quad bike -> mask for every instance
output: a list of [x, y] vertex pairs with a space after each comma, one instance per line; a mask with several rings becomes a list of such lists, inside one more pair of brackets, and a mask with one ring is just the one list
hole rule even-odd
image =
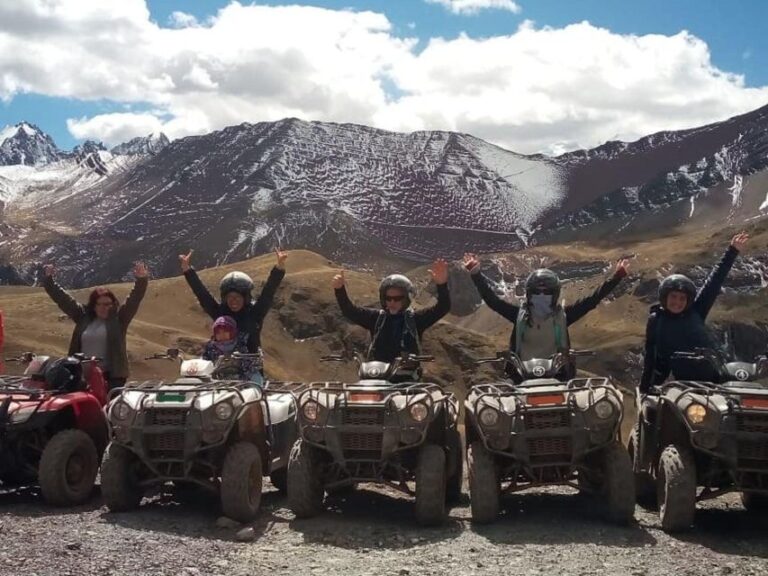
[[648, 394], [639, 395], [639, 416], [630, 438], [629, 449], [636, 475], [638, 498], [641, 502], [658, 503], [662, 526], [667, 533], [689, 529], [694, 521], [696, 502], [717, 497], [729, 492], [740, 492], [746, 510], [765, 513], [768, 509], [768, 386], [756, 381], [768, 375], [768, 357], [760, 356], [754, 363], [728, 362], [719, 352], [709, 349], [698, 349], [692, 352], [674, 354], [671, 360], [674, 380], [652, 388]]
[[504, 364], [509, 380], [472, 386], [465, 403], [470, 497], [473, 522], [488, 523], [497, 517], [501, 495], [546, 485], [567, 485], [597, 497], [600, 506], [609, 520], [621, 524], [629, 523], [634, 515], [635, 495], [631, 461], [620, 440], [620, 428], [623, 415], [622, 393], [606, 378], [575, 378], [575, 357], [592, 354], [583, 350], [557, 354], [548, 359], [521, 360], [514, 352], [500, 352], [496, 357], [476, 360], [478, 364], [496, 362]]
[[156, 488], [168, 482], [183, 486], [199, 486], [218, 494], [224, 515], [241, 522], [252, 521], [259, 511], [262, 489], [262, 477], [268, 475], [279, 490], [285, 491], [288, 454], [296, 438], [296, 401], [294, 395], [303, 389], [300, 383], [269, 381], [262, 387], [238, 377], [239, 363], [258, 361], [262, 355], [233, 353], [214, 362], [199, 359], [185, 360], [178, 349], [170, 349], [164, 354], [154, 355], [148, 359], [182, 360], [179, 378], [173, 382], [149, 381], [128, 383], [109, 404], [107, 410], [111, 431], [111, 441], [104, 456], [101, 475], [102, 491], [106, 504], [111, 511], [125, 511], [137, 508], [144, 494], [152, 487]]
[[[463, 467], [461, 441], [457, 426], [458, 403], [454, 395], [436, 384], [421, 381], [421, 362], [432, 361], [434, 357], [409, 354], [398, 358], [392, 363], [366, 361], [359, 355], [359, 382], [315, 382], [299, 398], [299, 424], [300, 438], [293, 447], [288, 468], [288, 505], [299, 518], [311, 517], [322, 510], [325, 493], [362, 483], [385, 484], [414, 497], [417, 522], [427, 525], [438, 524], [445, 519], [447, 502], [460, 497]], [[344, 356], [325, 356], [323, 361], [346, 361]]]
[[26, 353], [19, 357], [6, 360], [27, 365], [23, 376], [0, 375], [0, 487], [13, 487], [38, 485], [45, 500], [52, 505], [67, 506], [80, 504], [88, 500], [93, 490], [101, 456], [108, 442], [108, 427], [102, 408], [106, 401], [107, 387], [97, 359], [90, 359], [80, 355], [58, 359]]

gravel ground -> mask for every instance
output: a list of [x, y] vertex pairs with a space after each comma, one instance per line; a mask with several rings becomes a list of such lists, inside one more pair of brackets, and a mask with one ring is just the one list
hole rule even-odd
[[674, 538], [661, 532], [656, 514], [637, 507], [636, 524], [620, 529], [597, 519], [592, 501], [562, 488], [507, 496], [502, 516], [495, 524], [478, 528], [470, 523], [468, 501], [452, 509], [447, 525], [438, 529], [421, 529], [414, 524], [411, 502], [391, 491], [367, 486], [329, 501], [329, 511], [316, 519], [297, 521], [285, 506], [285, 499], [268, 486], [260, 519], [253, 524], [254, 540], [245, 544], [236, 539], [242, 528], [218, 521], [216, 501], [208, 497], [182, 505], [168, 493], [149, 500], [137, 513], [109, 514], [96, 495], [89, 505], [65, 511], [43, 505], [34, 490], [0, 494], [0, 575], [26, 576], [157, 575], [201, 576], [342, 574], [361, 575], [467, 575], [472, 574], [567, 575], [727, 575], [768, 574], [768, 518], [746, 514], [735, 494], [700, 505], [694, 531]]

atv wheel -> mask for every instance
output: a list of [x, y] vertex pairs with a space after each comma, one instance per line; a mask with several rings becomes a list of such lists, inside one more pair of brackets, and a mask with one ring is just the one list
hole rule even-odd
[[657, 494], [662, 527], [665, 532], [676, 532], [688, 529], [694, 521], [696, 502], [696, 473], [694, 460], [688, 449], [671, 444], [664, 448], [660, 457], [658, 471]]
[[763, 494], [747, 493], [742, 493], [741, 496], [742, 503], [746, 510], [751, 513], [765, 513], [768, 509], [768, 496]]
[[450, 473], [448, 477], [446, 491], [446, 501], [450, 503], [455, 503], [460, 501], [462, 492], [463, 476], [464, 469], [463, 462], [463, 454], [461, 436], [457, 429], [449, 429], [447, 433], [448, 463], [448, 469]]
[[321, 512], [323, 506], [324, 490], [319, 474], [318, 457], [316, 450], [302, 440], [297, 440], [290, 453], [287, 475], [288, 506], [293, 511], [297, 518], [307, 518], [315, 516]]
[[140, 485], [137, 473], [138, 459], [130, 450], [118, 445], [110, 444], [104, 455], [101, 470], [101, 493], [107, 507], [113, 512], [122, 512], [132, 510], [138, 507], [144, 494]]
[[273, 471], [270, 475], [270, 479], [273, 486], [279, 491], [281, 495], [287, 494], [287, 466]]
[[[645, 508], [653, 508], [657, 506], [656, 499], [656, 488], [653, 478], [648, 472], [642, 471], [634, 472], [636, 500], [639, 504]], [[637, 452], [639, 445], [640, 422], [637, 422], [633, 428], [628, 443], [627, 450], [633, 465], [633, 470], [640, 470], [640, 465], [635, 461], [641, 457]]]
[[65, 506], [80, 504], [88, 500], [93, 490], [99, 465], [96, 447], [90, 437], [84, 431], [69, 429], [56, 433], [47, 444], [41, 455], [38, 471], [38, 479], [42, 494], [47, 502], [54, 505]]
[[447, 477], [446, 470], [446, 455], [443, 447], [432, 444], [425, 444], [420, 450], [416, 469], [415, 512], [418, 523], [425, 526], [438, 525], [444, 521], [446, 512], [445, 502]]
[[619, 441], [615, 441], [604, 449], [601, 454], [601, 463], [603, 482], [599, 492], [601, 500], [604, 504], [606, 517], [612, 522], [622, 525], [626, 525], [633, 519], [635, 507], [635, 486], [631, 460], [627, 451]]
[[240, 441], [231, 446], [228, 450], [222, 467], [220, 495], [223, 514], [229, 518], [244, 523], [252, 521], [257, 516], [260, 505], [262, 488], [262, 461], [259, 449], [253, 443]]
[[471, 444], [468, 454], [468, 465], [469, 487], [472, 518], [473, 522], [481, 524], [493, 522], [498, 515], [500, 495], [500, 484], [493, 456], [485, 447], [481, 441], [476, 441]]

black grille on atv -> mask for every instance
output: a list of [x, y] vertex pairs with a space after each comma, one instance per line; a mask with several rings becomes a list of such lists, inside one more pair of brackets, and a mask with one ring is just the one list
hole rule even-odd
[[768, 471], [768, 441], [755, 441], [739, 440], [738, 445], [738, 465], [742, 468], [746, 468], [764, 470]]
[[184, 443], [185, 435], [183, 431], [175, 431], [156, 434], [150, 434], [145, 437], [146, 448], [151, 458], [182, 458], [184, 453]]
[[384, 410], [380, 408], [362, 407], [357, 407], [347, 406], [343, 411], [343, 423], [349, 425], [384, 425]]
[[570, 425], [569, 412], [562, 410], [556, 411], [547, 411], [543, 412], [525, 413], [524, 419], [524, 423], [526, 430], [541, 430], [557, 428], [568, 428]]
[[737, 427], [740, 432], [751, 432], [764, 433], [768, 435], [768, 414], [744, 413], [737, 413]]
[[548, 464], [566, 461], [570, 461], [571, 457], [571, 441], [569, 437], [547, 437], [543, 438], [530, 438], [527, 440], [531, 464]]
[[341, 433], [342, 448], [347, 459], [379, 459], [382, 446], [383, 434], [379, 433]]
[[187, 418], [187, 409], [169, 409], [151, 409], [146, 412], [146, 424], [158, 426], [185, 426]]

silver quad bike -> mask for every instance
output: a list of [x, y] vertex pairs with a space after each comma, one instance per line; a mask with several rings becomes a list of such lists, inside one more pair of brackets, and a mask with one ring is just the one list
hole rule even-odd
[[507, 379], [473, 386], [465, 402], [470, 500], [473, 522], [488, 523], [497, 517], [501, 495], [547, 485], [566, 485], [595, 496], [598, 504], [609, 520], [621, 524], [629, 523], [634, 516], [635, 494], [631, 461], [620, 439], [620, 430], [623, 414], [622, 392], [607, 378], [575, 378], [575, 357], [593, 353], [570, 351], [544, 359], [522, 360], [513, 352], [500, 352], [496, 357], [477, 360], [478, 364], [496, 362], [505, 366]]
[[250, 521], [258, 514], [262, 489], [262, 477], [268, 475], [278, 489], [285, 491], [288, 454], [297, 436], [295, 392], [299, 394], [304, 384], [268, 381], [263, 387], [238, 377], [240, 362], [258, 362], [262, 355], [233, 353], [214, 362], [198, 359], [184, 360], [178, 349], [169, 349], [166, 354], [156, 355], [149, 359], [182, 359], [180, 377], [172, 382], [156, 381], [130, 382], [115, 395], [106, 408], [111, 431], [111, 441], [104, 456], [101, 472], [101, 489], [106, 504], [111, 511], [124, 511], [138, 508], [143, 495], [151, 488], [170, 482], [181, 486], [197, 485], [219, 493], [223, 514], [242, 523]]

